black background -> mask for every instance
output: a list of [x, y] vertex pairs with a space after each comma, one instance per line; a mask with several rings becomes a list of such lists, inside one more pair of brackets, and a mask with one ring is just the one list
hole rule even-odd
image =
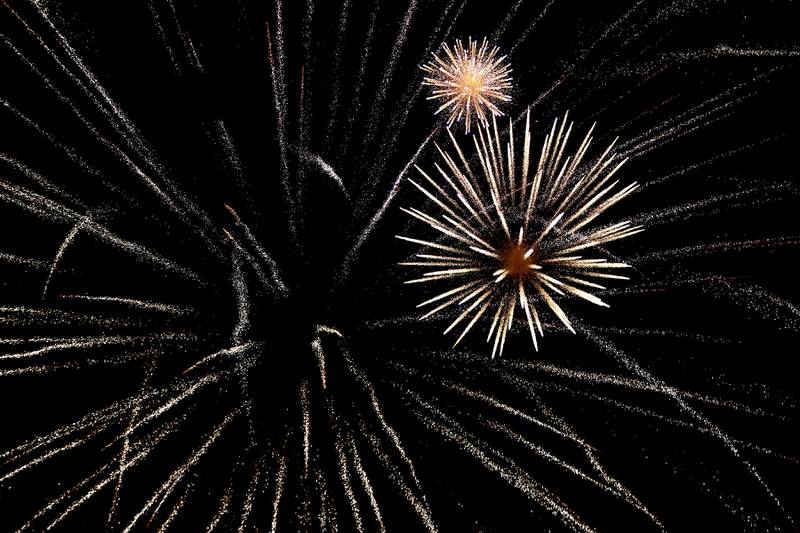
[[[33, 269], [3, 261], [0, 306], [79, 310], [98, 318], [88, 325], [53, 319], [14, 322], [6, 310], [0, 323], [4, 338], [181, 331], [201, 339], [155, 345], [160, 364], [153, 381], [164, 384], [203, 354], [228, 345], [237, 314], [231, 287], [230, 245], [220, 232], [234, 223], [224, 204], [233, 207], [277, 261], [293, 294], [285, 302], [256, 294], [248, 337], [266, 343], [250, 381], [265, 450], [280, 449], [285, 421], [298, 402], [296, 383], [316, 370], [308, 346], [315, 324], [330, 325], [345, 333], [351, 353], [371, 380], [415, 463], [435, 521], [443, 531], [561, 530], [563, 524], [416, 417], [404, 390], [412, 390], [468, 425], [479, 417], [502, 417], [489, 407], [454, 397], [438, 386], [446, 379], [463, 382], [525, 410], [536, 410], [528, 397], [486, 378], [486, 368], [509, 369], [543, 386], [537, 391], [593, 445], [606, 468], [640, 498], [670, 531], [792, 530], [797, 524], [796, 374], [797, 312], [797, 207], [797, 3], [783, 2], [540, 2], [416, 2], [403, 42], [397, 36], [409, 6], [404, 2], [353, 1], [343, 19], [341, 2], [286, 2], [279, 25], [273, 2], [176, 2], [44, 2], [52, 19], [159, 158], [158, 168], [199, 206], [215, 229], [218, 255], [175, 212], [168, 210], [98, 138], [125, 145], [109, 120], [23, 26], [22, 19], [77, 73], [43, 19], [24, 1], [9, 1], [2, 11], [2, 150], [68, 192], [96, 219], [131, 241], [145, 244], [197, 273], [206, 283], [200, 286], [87, 236], [69, 247], [43, 301], [41, 291], [53, 256], [73, 224], [45, 220], [6, 202], [1, 209], [0, 252], [46, 262]], [[444, 126], [420, 87], [420, 66], [442, 42], [491, 35], [510, 56], [515, 86], [507, 112], [515, 118], [531, 104], [537, 144], [553, 119], [568, 110], [582, 132], [597, 120], [598, 144], [635, 138], [684, 113], [686, 118], [726, 104], [625, 166], [623, 180], [651, 184], [614, 210], [618, 218], [708, 199], [715, 201], [679, 214], [612, 248], [623, 259], [695, 245], [777, 238], [788, 242], [681, 257], [669, 255], [638, 265], [631, 286], [650, 289], [609, 295], [610, 311], [576, 303], [568, 311], [581, 326], [607, 338], [668, 384], [765, 409], [768, 417], [692, 403], [733, 437], [790, 456], [783, 459], [750, 449], [743, 452], [784, 506], [780, 510], [746, 466], [712, 435], [616, 408], [593, 394], [681, 419], [681, 412], [666, 397], [594, 384], [573, 383], [575, 395], [553, 385], [571, 383], [523, 365], [532, 360], [567, 368], [629, 375], [615, 358], [585, 335], [547, 334], [534, 354], [522, 324], [516, 327], [502, 361], [489, 361], [479, 333], [456, 352], [439, 333], [446, 321], [408, 321], [427, 289], [401, 285], [409, 274], [394, 265], [415, 250], [393, 235], [426, 233], [398, 209], [424, 201], [405, 185], [356, 254], [349, 251], [427, 135], [444, 144]], [[75, 367], [1, 378], [0, 448], [9, 448], [138, 390], [151, 354], [116, 364], [114, 351], [93, 352], [104, 364], [86, 364], [89, 351], [64, 355]], [[14, 530], [53, 497], [104, 464], [103, 442], [72, 451], [0, 485], [0, 530]], [[474, 433], [515, 458], [519, 466], [565, 500], [592, 526], [604, 532], [655, 528], [631, 508], [484, 430]], [[185, 430], [131, 475], [119, 514], [130, 518], [196, 445], [198, 436], [239, 398], [239, 391], [223, 388], [198, 401]], [[233, 430], [191, 475], [191, 495], [174, 528], [189, 531], [206, 527], [228, 482], [241, 494], [249, 481], [229, 475], [247, 436]], [[158, 301], [193, 308], [191, 315], [173, 320], [60, 298], [67, 294], [102, 294]], [[267, 31], [272, 50], [285, 84], [285, 159], [293, 201], [288, 201], [281, 185], [280, 118], [276, 112]], [[62, 524], [64, 530], [103, 530], [111, 495], [106, 489]], [[421, 527], [401, 500], [386, 495], [384, 518], [389, 531], [414, 531]], [[13, 166], [2, 164], [1, 180], [53, 196]], [[257, 503], [251, 525], [268, 530], [273, 504], [269, 491]], [[314, 163], [303, 163], [303, 154], [318, 155], [337, 171], [349, 198]], [[368, 409], [341, 377], [342, 412]], [[522, 424], [517, 429], [558, 455], [581, 460]], [[295, 531], [294, 501], [287, 495], [278, 525]], [[347, 499], [337, 495], [343, 531], [349, 531]], [[430, 144], [416, 162], [425, 169], [437, 161]], [[323, 453], [319, 469], [335, 474], [335, 459]], [[53, 143], [19, 117], [22, 113], [51, 135]], [[155, 174], [155, 164], [133, 154], [135, 163]], [[378, 495], [392, 492], [388, 481], [375, 481]], [[60, 94], [21, 59], [27, 57]], [[736, 56], [729, 49], [772, 51]], [[331, 389], [337, 386], [336, 362], [331, 362]], [[58, 364], [54, 355], [35, 360], [37, 364]], [[222, 121], [234, 148], [226, 151]], [[614, 327], [650, 331], [626, 335]]]

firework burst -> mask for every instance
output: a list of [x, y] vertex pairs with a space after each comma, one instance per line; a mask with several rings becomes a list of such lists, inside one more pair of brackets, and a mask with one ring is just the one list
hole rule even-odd
[[495, 46], [490, 49], [485, 37], [480, 46], [470, 38], [466, 48], [458, 40], [452, 50], [449, 45], [444, 44], [445, 60], [434, 54], [433, 60], [420, 67], [429, 75], [424, 79], [423, 84], [433, 87], [429, 100], [444, 100], [435, 113], [449, 110], [448, 126], [463, 119], [467, 133], [474, 116], [482, 123], [486, 123], [489, 115], [495, 116], [503, 114], [497, 105], [502, 102], [509, 102], [512, 98], [507, 94], [511, 87], [511, 69], [505, 56], [498, 56], [499, 48]]
[[[0, 97], [6, 135], [0, 156], [0, 199], [6, 230], [0, 243], [0, 412], [0, 530], [27, 531], [557, 531], [795, 530], [794, 491], [798, 460], [790, 424], [796, 417], [791, 361], [800, 326], [796, 302], [768, 287], [794, 279], [792, 258], [777, 249], [798, 242], [796, 182], [775, 179], [767, 163], [793, 168], [792, 152], [782, 144], [764, 153], [793, 101], [793, 73], [770, 46], [738, 69], [719, 56], [738, 56], [759, 44], [750, 24], [738, 43], [724, 24], [707, 24], [708, 12], [701, 6], [630, 1], [575, 25], [574, 7], [562, 2], [501, 2], [490, 7], [470, 1], [375, 2], [369, 11], [352, 2], [176, 2], [129, 2], [110, 12], [81, 2], [19, 1], [0, 4], [3, 64], [9, 75]], [[506, 132], [488, 105], [481, 121], [472, 100], [473, 148], [454, 144], [437, 168], [414, 180], [436, 199], [411, 213], [433, 227], [414, 260], [384, 237], [400, 232], [392, 212], [410, 168], [441, 131], [432, 127], [418, 68], [449, 35], [478, 27], [516, 59], [536, 57], [536, 75], [516, 80], [514, 97], [544, 114], [569, 107], [613, 123], [627, 140], [604, 152], [572, 137], [567, 119], [555, 123], [540, 154], [520, 116]], [[422, 288], [442, 286], [422, 308], [451, 313], [458, 331], [483, 319], [501, 359], [464, 347], [441, 349], [405, 313], [393, 263], [405, 260], [431, 266]], [[508, 328], [566, 331], [554, 310], [613, 294], [626, 298], [607, 323], [571, 319], [579, 335], [551, 359], [514, 357]], [[647, 154], [649, 170], [627, 226], [605, 226], [605, 210], [627, 193], [612, 174], [623, 159]], [[620, 260], [603, 251], [606, 243], [639, 230], [638, 223], [649, 230]], [[622, 260], [636, 268], [638, 278], [600, 294], [594, 290], [624, 271]], [[706, 49], [679, 51], [669, 35], [683, 32]], [[160, 88], [156, 98], [142, 98], [141, 83]], [[769, 118], [753, 129], [750, 110]], [[463, 52], [479, 56], [480, 41]], [[753, 157], [732, 159], [757, 146]]]
[[630, 266], [625, 263], [580, 255], [585, 251], [640, 232], [643, 228], [626, 221], [594, 227], [590, 224], [608, 209], [637, 189], [636, 182], [619, 188], [619, 180], [611, 180], [626, 161], [617, 161], [613, 143], [598, 157], [586, 164], [584, 160], [592, 141], [592, 127], [572, 156], [564, 156], [573, 125], [557, 118], [544, 141], [536, 166], [531, 165], [530, 112], [527, 113], [521, 159], [516, 156], [512, 120], [509, 124], [506, 144], [502, 143], [496, 119], [492, 128], [484, 124], [473, 139], [482, 179], [478, 179], [456, 139], [450, 134], [456, 157], [436, 146], [446, 168], [435, 166], [442, 181], [437, 181], [417, 167], [428, 186], [410, 180], [436, 207], [439, 213], [433, 216], [415, 208], [403, 209], [409, 215], [424, 222], [442, 234], [442, 240], [434, 242], [401, 236], [397, 237], [437, 251], [416, 254], [416, 260], [400, 263], [404, 266], [432, 268], [421, 277], [405, 283], [454, 282], [459, 284], [421, 303], [418, 307], [436, 305], [423, 319], [455, 305], [463, 309], [444, 331], [449, 332], [465, 319], [469, 319], [456, 341], [456, 346], [487, 311], [495, 309], [486, 341], [493, 340], [492, 355], [502, 354], [507, 333], [512, 327], [517, 302], [525, 316], [534, 346], [538, 349], [537, 337], [544, 334], [537, 308], [547, 307], [570, 331], [575, 331], [556, 299], [570, 295], [604, 307], [609, 306], [590, 291], [605, 289], [596, 281], [629, 279], [613, 272]]

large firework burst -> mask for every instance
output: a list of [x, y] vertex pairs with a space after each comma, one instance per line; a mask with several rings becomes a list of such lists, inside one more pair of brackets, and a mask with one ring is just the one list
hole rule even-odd
[[511, 68], [504, 56], [498, 56], [499, 48], [495, 46], [490, 49], [485, 37], [480, 46], [470, 37], [466, 49], [459, 40], [452, 49], [448, 44], [444, 44], [445, 60], [434, 54], [433, 60], [420, 67], [429, 75], [424, 78], [423, 84], [433, 87], [429, 100], [445, 100], [435, 113], [449, 109], [448, 126], [463, 119], [466, 131], [470, 131], [471, 122], [476, 118], [481, 122], [486, 122], [490, 116], [499, 116], [503, 114], [497, 104], [512, 100], [508, 92], [511, 88]]
[[457, 157], [437, 147], [447, 170], [436, 164], [436, 171], [441, 180], [435, 180], [418, 167], [428, 186], [411, 181], [436, 207], [440, 214], [433, 216], [415, 208], [403, 210], [435, 229], [445, 237], [435, 242], [400, 236], [398, 237], [450, 255], [419, 253], [416, 261], [402, 262], [404, 266], [436, 268], [406, 283], [454, 282], [458, 285], [421, 303], [418, 307], [437, 305], [423, 319], [456, 304], [465, 308], [448, 326], [445, 333], [467, 318], [471, 318], [456, 341], [456, 345], [487, 311], [495, 307], [487, 341], [493, 338], [492, 357], [503, 352], [506, 336], [512, 325], [517, 302], [525, 314], [534, 346], [538, 349], [536, 329], [542, 336], [543, 330], [537, 307], [542, 301], [567, 328], [574, 332], [569, 320], [555, 298], [569, 294], [601, 306], [609, 306], [589, 291], [605, 289], [596, 280], [628, 278], [612, 273], [614, 269], [629, 267], [625, 263], [575, 254], [641, 232], [641, 228], [627, 220], [594, 228], [590, 224], [608, 209], [637, 189], [636, 182], [619, 188], [619, 180], [611, 181], [626, 160], [617, 161], [612, 144], [598, 157], [583, 163], [592, 141], [593, 125], [573, 155], [564, 156], [573, 125], [556, 119], [544, 141], [536, 165], [531, 165], [530, 110], [526, 116], [521, 157], [515, 146], [512, 120], [508, 122], [507, 142], [503, 143], [495, 119], [492, 128], [485, 124], [473, 138], [481, 172], [473, 171], [456, 139], [450, 134]]
[[[0, 60], [9, 81], [0, 87], [4, 136], [0, 158], [0, 272], [0, 530], [32, 531], [536, 531], [791, 530], [797, 462], [789, 424], [792, 397], [771, 379], [751, 388], [753, 370], [793, 377], [781, 367], [800, 330], [795, 305], [754, 282], [740, 260], [754, 254], [761, 279], [794, 279], [793, 262], [774, 259], [797, 233], [793, 187], [764, 175], [766, 163], [791, 163], [791, 150], [771, 146], [757, 157], [727, 159], [781, 133], [780, 114], [793, 100], [772, 97], [796, 72], [776, 70], [727, 39], [743, 30], [748, 47], [763, 41], [747, 26], [710, 25], [693, 33], [703, 7], [635, 1], [582, 7], [580, 25], [569, 2], [499, 1], [491, 6], [457, 0], [359, 3], [318, 1], [205, 3], [176, 0], [107, 3], [107, 10], [80, 0], [6, 0], [0, 4]], [[538, 119], [568, 108], [619, 129], [618, 154], [598, 179], [627, 157], [626, 172], [647, 152], [647, 170], [636, 173], [642, 187], [626, 218], [647, 228], [647, 238], [613, 243], [640, 275], [600, 294], [565, 277], [606, 284], [586, 272], [615, 274], [618, 270], [544, 263], [533, 244], [562, 209], [543, 200], [564, 164], [542, 178], [521, 244], [519, 230], [536, 176], [539, 145], [529, 149], [527, 190], [522, 188], [524, 142], [497, 142], [503, 130], [474, 131], [478, 155], [453, 147], [448, 156], [465, 178], [440, 164], [477, 217], [436, 169], [428, 173], [456, 206], [427, 181], [413, 178], [501, 253], [463, 256], [495, 265], [481, 279], [508, 290], [509, 302], [519, 300], [519, 278], [549, 340], [536, 358], [510, 341], [496, 360], [466, 346], [436, 350], [439, 335], [404, 313], [407, 288], [397, 281], [406, 252], [392, 237], [404, 224], [393, 202], [417, 199], [417, 188], [401, 186], [419, 157], [450, 141], [441, 127], [433, 127], [419, 68], [441, 42], [477, 29], [505, 48], [514, 62], [519, 109], [532, 105], [530, 131], [550, 129]], [[540, 272], [593, 296], [614, 297], [614, 312], [574, 314], [570, 337], [532, 282], [566, 310], [572, 293]], [[573, 153], [559, 120], [548, 151]], [[432, 216], [449, 231], [462, 223], [434, 202]], [[497, 319], [525, 331], [530, 325], [523, 310], [507, 319], [508, 303]], [[691, 53], [678, 53], [669, 35], [692, 34]], [[465, 242], [443, 233], [424, 240], [463, 250]], [[541, 241], [566, 247], [559, 237], [566, 213]], [[759, 105], [760, 128], [748, 123], [746, 97]], [[596, 162], [588, 147], [572, 183]], [[721, 62], [730, 53], [746, 54], [747, 68]], [[704, 130], [703, 143], [678, 142]], [[620, 263], [599, 245], [592, 254]], [[454, 252], [425, 250], [426, 255], [461, 257]], [[700, 69], [684, 80], [686, 60]], [[578, 240], [599, 217], [568, 238]], [[468, 181], [485, 210], [464, 189]]]

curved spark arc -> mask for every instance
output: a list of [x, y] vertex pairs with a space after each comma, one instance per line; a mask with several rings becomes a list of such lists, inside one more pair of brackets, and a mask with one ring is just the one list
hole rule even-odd
[[409, 180], [440, 212], [435, 216], [415, 208], [402, 210], [445, 236], [434, 242], [401, 236], [397, 238], [441, 251], [447, 255], [416, 254], [422, 261], [406, 261], [399, 265], [415, 267], [438, 267], [407, 283], [423, 283], [447, 280], [461, 285], [430, 298], [417, 307], [421, 307], [437, 302], [438, 306], [425, 317], [456, 305], [464, 310], [445, 330], [445, 334], [466, 318], [471, 318], [454, 344], [459, 343], [480, 318], [495, 304], [489, 335], [493, 340], [492, 357], [503, 352], [507, 333], [511, 328], [517, 303], [524, 313], [534, 345], [538, 351], [537, 335], [543, 335], [538, 309], [548, 308], [570, 332], [574, 330], [556, 298], [570, 295], [603, 307], [609, 306], [590, 291], [605, 289], [595, 279], [628, 279], [612, 272], [630, 267], [625, 263], [575, 254], [639, 233], [643, 228], [627, 220], [593, 229], [588, 224], [638, 188], [636, 182], [619, 189], [619, 180], [611, 180], [626, 160], [618, 161], [611, 145], [597, 158], [587, 163], [583, 162], [592, 141], [593, 125], [572, 156], [564, 156], [573, 124], [556, 119], [544, 141], [537, 163], [532, 164], [530, 118], [528, 110], [521, 157], [516, 155], [512, 121], [509, 125], [506, 144], [502, 144], [497, 123], [493, 118], [493, 129], [484, 124], [472, 138], [482, 174], [479, 182], [454, 136], [450, 136], [461, 163], [437, 146], [447, 171], [436, 165], [442, 184], [417, 167], [425, 185]]

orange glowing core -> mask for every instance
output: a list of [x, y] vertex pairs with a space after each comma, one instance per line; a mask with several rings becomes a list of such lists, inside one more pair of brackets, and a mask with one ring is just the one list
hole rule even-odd
[[521, 277], [531, 273], [534, 264], [535, 252], [529, 253], [531, 248], [523, 245], [519, 245], [515, 243], [506, 250], [502, 257], [503, 265], [507, 272], [507, 277]]
[[469, 95], [476, 96], [480, 94], [483, 90], [484, 81], [482, 76], [478, 73], [472, 72], [464, 75], [463, 81], [462, 92]]

